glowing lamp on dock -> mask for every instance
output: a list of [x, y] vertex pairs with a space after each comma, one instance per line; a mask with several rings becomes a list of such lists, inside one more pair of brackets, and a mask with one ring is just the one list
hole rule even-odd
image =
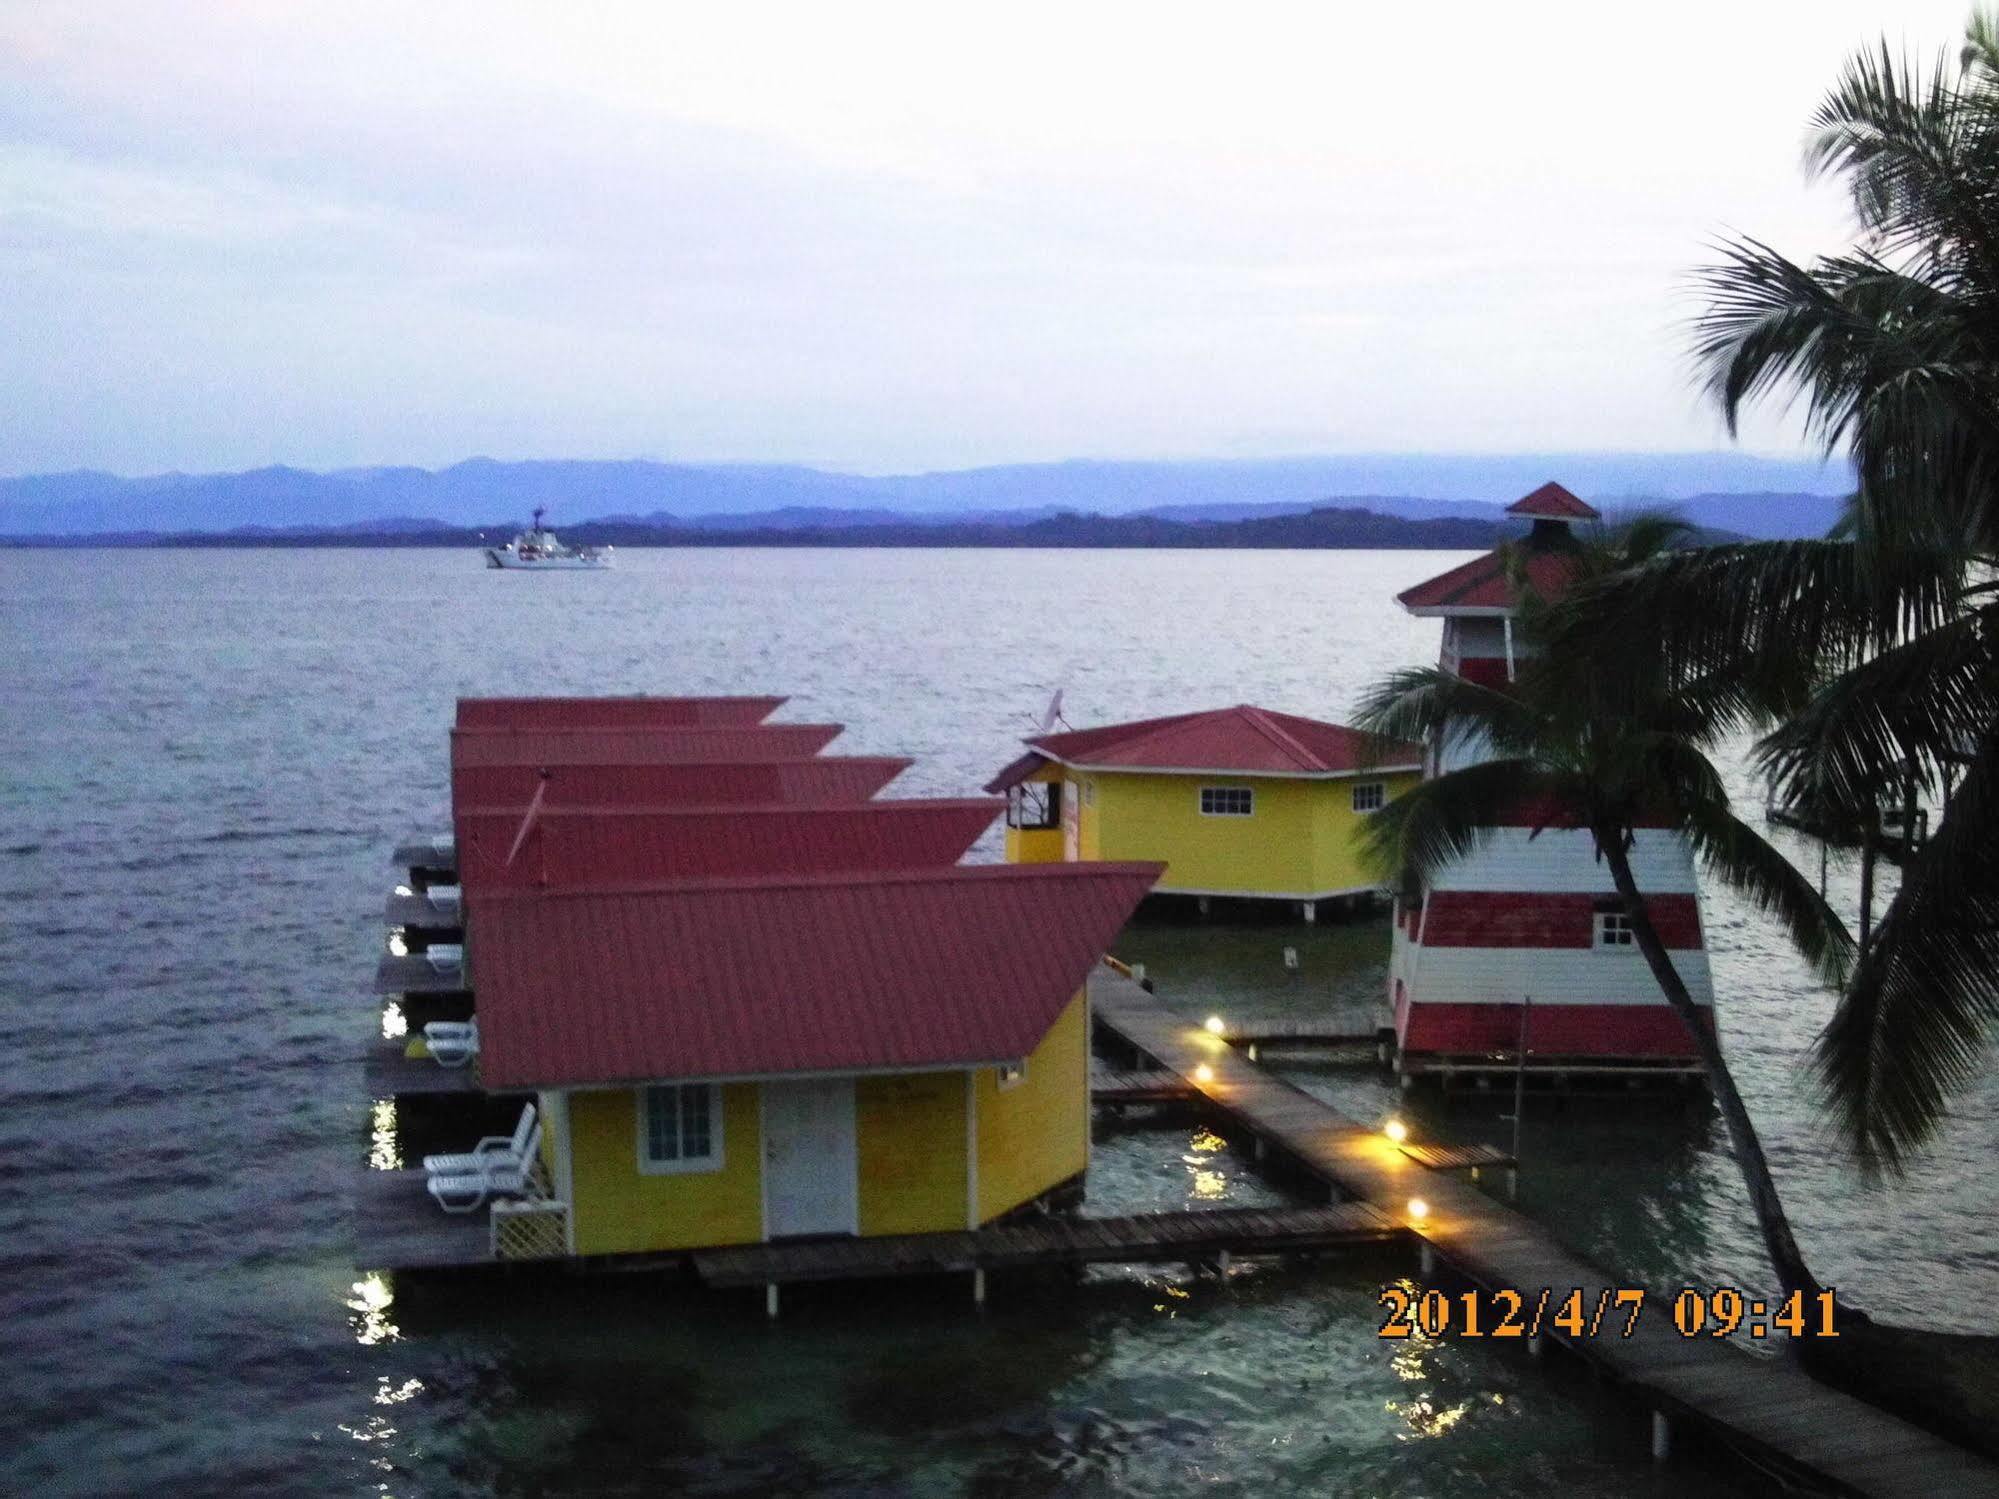
[[1397, 1145], [1405, 1143], [1409, 1137], [1409, 1129], [1405, 1122], [1398, 1118], [1391, 1118], [1383, 1126], [1383, 1134], [1392, 1142]]
[[1194, 1069], [1194, 1077], [1197, 1082], [1206, 1084], [1213, 1081], [1214, 1077], [1213, 1067], [1203, 1062]]
[[1204, 1029], [1209, 1033], [1218, 1037], [1226, 1034], [1226, 1025], [1221, 1016], [1212, 1014], [1204, 1021]]
[[1419, 1197], [1410, 1199], [1406, 1206], [1406, 1214], [1411, 1223], [1421, 1223], [1429, 1217], [1430, 1207], [1426, 1200]]

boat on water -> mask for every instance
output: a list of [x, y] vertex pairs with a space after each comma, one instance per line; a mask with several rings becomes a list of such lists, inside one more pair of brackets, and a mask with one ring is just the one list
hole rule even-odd
[[572, 569], [603, 569], [612, 566], [612, 547], [573, 547], [562, 544], [553, 532], [543, 526], [545, 507], [538, 506], [533, 509], [530, 527], [517, 535], [506, 545], [487, 549], [485, 554], [489, 568], [543, 570]]

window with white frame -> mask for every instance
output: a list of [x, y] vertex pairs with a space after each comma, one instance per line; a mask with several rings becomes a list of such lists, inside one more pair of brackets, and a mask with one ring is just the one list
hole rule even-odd
[[1356, 813], [1370, 813], [1380, 809], [1385, 803], [1385, 783], [1379, 782], [1358, 783], [1352, 787], [1351, 798], [1352, 810]]
[[1005, 1091], [1019, 1085], [1024, 1079], [1027, 1073], [1027, 1061], [1024, 1057], [1019, 1063], [998, 1066], [995, 1070], [996, 1086], [998, 1090]]
[[1596, 916], [1596, 946], [1605, 949], [1629, 949], [1634, 946], [1635, 938], [1629, 915], [1622, 911], [1599, 911]]
[[642, 1172], [657, 1174], [718, 1169], [722, 1164], [722, 1116], [720, 1089], [712, 1084], [655, 1085], [642, 1089], [639, 1113], [639, 1162]]
[[1205, 816], [1251, 816], [1253, 812], [1253, 791], [1249, 788], [1203, 786], [1199, 792], [1200, 813]]

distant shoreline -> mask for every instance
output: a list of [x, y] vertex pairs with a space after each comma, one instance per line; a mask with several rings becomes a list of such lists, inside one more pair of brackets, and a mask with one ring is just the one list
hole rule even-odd
[[[563, 541], [578, 545], [667, 548], [742, 548], [1228, 549], [1457, 550], [1489, 548], [1521, 529], [1514, 523], [1455, 518], [1409, 519], [1354, 508], [1328, 507], [1291, 515], [1193, 522], [1138, 516], [1062, 515], [1012, 525], [945, 522], [720, 529], [596, 521], [560, 528]], [[0, 546], [19, 549], [479, 548], [504, 544], [516, 528], [498, 525], [481, 528], [395, 529], [240, 530], [215, 533], [109, 533], [63, 536], [5, 536]]]

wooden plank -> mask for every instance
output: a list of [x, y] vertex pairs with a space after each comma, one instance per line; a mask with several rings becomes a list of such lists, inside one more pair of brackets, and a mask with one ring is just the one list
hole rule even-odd
[[[1619, 1279], [1554, 1242], [1543, 1227], [1463, 1182], [1435, 1173], [1381, 1136], [1245, 1060], [1235, 1049], [1135, 984], [1106, 969], [1091, 980], [1095, 1023], [1178, 1074], [1246, 1128], [1283, 1147], [1329, 1181], [1378, 1210], [1390, 1225], [1404, 1224], [1408, 1200], [1420, 1194], [1431, 1206], [1427, 1219], [1408, 1226], [1468, 1277], [1489, 1286], [1578, 1288], [1591, 1303]], [[1811, 1380], [1793, 1361], [1756, 1358], [1717, 1339], [1679, 1339], [1666, 1305], [1650, 1297], [1632, 1337], [1582, 1340], [1574, 1350], [1632, 1385], [1643, 1399], [1689, 1414], [1848, 1491], [1888, 1499], [1934, 1499], [1937, 1494], [1999, 1496], [1999, 1467], [1872, 1406]]]

